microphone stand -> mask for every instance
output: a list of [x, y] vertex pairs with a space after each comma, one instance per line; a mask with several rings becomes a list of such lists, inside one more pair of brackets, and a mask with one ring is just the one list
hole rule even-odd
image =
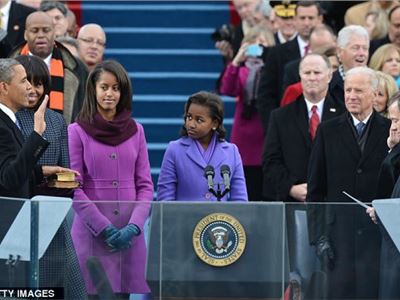
[[221, 183], [217, 183], [217, 191], [214, 190], [214, 188], [209, 187], [209, 192], [210, 192], [216, 197], [218, 202], [220, 202], [223, 197], [230, 191], [230, 189], [224, 188], [224, 191], [221, 191], [220, 184]]

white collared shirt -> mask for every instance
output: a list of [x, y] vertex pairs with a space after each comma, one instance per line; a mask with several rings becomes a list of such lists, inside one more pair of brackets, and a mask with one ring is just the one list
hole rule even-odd
[[6, 5], [0, 9], [1, 14], [2, 16], [1, 21], [1, 28], [7, 31], [9, 17], [11, 4], [11, 1], [8, 1]]
[[304, 97], [307, 106], [308, 118], [310, 119], [312, 115], [312, 108], [315, 104], [317, 107], [317, 111], [316, 111], [318, 115], [320, 120], [322, 115], [325, 98], [321, 99], [318, 103], [313, 103], [308, 100], [305, 98]]
[[366, 125], [368, 121], [372, 114], [372, 111], [371, 114], [368, 115], [365, 119], [361, 121], [356, 118], [351, 114], [351, 115], [353, 122], [354, 126], [357, 127], [357, 125], [361, 122], [362, 122]]
[[309, 43], [305, 41], [298, 35], [297, 38], [297, 40], [301, 56], [302, 57], [304, 57], [305, 53], [305, 47], [310, 44]]
[[[52, 52], [49, 56], [42, 60], [46, 63], [46, 64], [50, 72], [50, 64], [52, 56]], [[31, 56], [34, 55], [30, 52], [30, 50], [28, 54]]]
[[0, 103], [0, 109], [14, 122], [12, 123], [16, 123], [16, 116], [12, 110], [8, 107], [2, 103]]
[[278, 30], [277, 35], [278, 39], [281, 44], [283, 44], [289, 41], [294, 39], [297, 35], [297, 32], [296, 32], [288, 39], [285, 38], [281, 32], [281, 31]]

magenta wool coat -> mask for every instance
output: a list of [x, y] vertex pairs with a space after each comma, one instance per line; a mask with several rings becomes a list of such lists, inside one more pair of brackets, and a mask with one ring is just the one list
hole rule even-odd
[[[96, 294], [95, 290], [86, 267], [86, 260], [93, 255], [99, 258], [107, 274], [113, 289], [117, 293], [148, 293], [149, 289], [145, 279], [146, 248], [143, 231], [143, 225], [149, 213], [150, 203], [153, 197], [153, 186], [151, 178], [146, 142], [143, 128], [139, 123], [137, 133], [124, 142], [116, 146], [107, 145], [99, 142], [86, 133], [76, 122], [68, 126], [70, 160], [71, 168], [80, 172], [81, 176], [78, 178], [83, 187], [75, 190], [73, 206], [76, 212], [72, 228], [72, 237], [86, 285], [89, 294]], [[105, 242], [101, 233], [110, 223], [120, 229], [130, 223], [136, 224], [143, 232], [133, 239], [132, 247], [127, 250], [112, 252]]]
[[261, 166], [264, 141], [264, 132], [261, 120], [257, 112], [252, 115], [250, 119], [245, 119], [241, 117], [243, 110], [243, 98], [242, 94], [246, 83], [249, 71], [246, 66], [236, 67], [229, 63], [223, 75], [220, 90], [221, 94], [234, 97], [238, 97], [235, 110], [233, 123], [230, 140], [233, 143], [237, 145], [243, 161], [243, 166]]
[[213, 166], [215, 170], [214, 184], [223, 182], [220, 172], [220, 167], [225, 164], [229, 166], [231, 173], [230, 177], [231, 187], [231, 191], [221, 199], [224, 201], [247, 201], [248, 199], [242, 163], [241, 158], [236, 145], [229, 143], [225, 141], [217, 142], [213, 153], [209, 162], [205, 162], [196, 145], [194, 139], [187, 137], [183, 137], [175, 141], [170, 142], [164, 156], [159, 176], [158, 183], [157, 200], [163, 200], [192, 201], [217, 201], [216, 197], [209, 192], [207, 181], [204, 175], [204, 170], [207, 165]]

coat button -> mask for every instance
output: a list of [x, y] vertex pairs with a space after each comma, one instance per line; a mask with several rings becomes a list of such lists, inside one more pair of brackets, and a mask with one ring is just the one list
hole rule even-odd
[[113, 187], [117, 187], [118, 185], [118, 181], [113, 181], [112, 184]]
[[357, 169], [356, 173], [357, 171], [357, 174], [361, 174], [362, 173], [362, 169]]
[[119, 210], [117, 209], [116, 208], [113, 212], [114, 215], [118, 215], [119, 214]]
[[110, 156], [111, 159], [116, 159], [117, 158], [117, 154], [116, 153], [112, 153]]
[[207, 192], [205, 195], [206, 200], [207, 199], [211, 199], [211, 195], [212, 197], [211, 193]]

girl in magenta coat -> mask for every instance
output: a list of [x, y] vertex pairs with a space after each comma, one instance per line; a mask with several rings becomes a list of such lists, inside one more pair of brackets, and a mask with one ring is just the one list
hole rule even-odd
[[78, 179], [82, 188], [75, 189], [74, 206], [76, 212], [72, 229], [72, 236], [89, 295], [97, 294], [86, 266], [87, 259], [93, 255], [99, 259], [105, 270], [114, 292], [122, 299], [128, 299], [130, 293], [143, 294], [150, 292], [145, 280], [146, 248], [143, 233], [143, 225], [148, 215], [151, 201], [153, 197], [153, 189], [145, 137], [143, 127], [131, 118], [131, 108], [132, 90], [129, 78], [123, 67], [115, 61], [104, 61], [95, 68], [89, 76], [87, 85], [86, 96], [82, 109], [77, 118], [77, 122], [68, 127], [71, 167], [82, 174]]
[[250, 201], [258, 201], [262, 200], [262, 154], [264, 142], [264, 132], [260, 118], [256, 110], [256, 105], [255, 100], [257, 96], [258, 83], [260, 76], [261, 67], [263, 66], [262, 51], [265, 50], [263, 46], [274, 46], [274, 39], [272, 33], [265, 28], [254, 27], [247, 33], [237, 54], [233, 60], [227, 67], [222, 78], [220, 90], [220, 94], [237, 97], [237, 101], [235, 111], [231, 135], [231, 142], [237, 145], [243, 161], [244, 171], [246, 179], [246, 183]]

